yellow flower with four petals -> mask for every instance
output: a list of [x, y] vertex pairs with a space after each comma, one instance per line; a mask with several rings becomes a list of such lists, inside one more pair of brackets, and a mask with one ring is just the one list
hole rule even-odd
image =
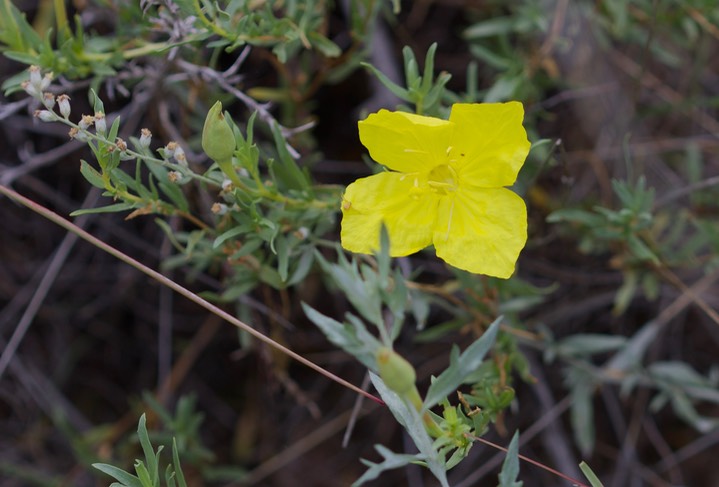
[[385, 223], [390, 239], [390, 256], [406, 256], [433, 244], [439, 257], [451, 265], [471, 272], [506, 278], [514, 272], [515, 263], [527, 237], [527, 216], [524, 201], [507, 187], [514, 183], [531, 145], [522, 124], [524, 112], [520, 102], [477, 104], [454, 104], [448, 120], [400, 112], [380, 111], [359, 122], [359, 138], [374, 160], [386, 166], [389, 170], [369, 177], [359, 179], [348, 186], [343, 196], [341, 242], [344, 249], [359, 253], [371, 253], [378, 250], [381, 224]]

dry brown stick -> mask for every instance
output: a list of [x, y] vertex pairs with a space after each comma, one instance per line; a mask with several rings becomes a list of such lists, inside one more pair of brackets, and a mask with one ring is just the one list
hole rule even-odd
[[664, 266], [657, 266], [656, 269], [662, 276], [675, 286], [698, 306], [715, 324], [719, 325], [719, 313], [706, 303], [706, 302], [698, 293], [688, 286], [673, 272], [668, 268]]
[[297, 361], [330, 379], [384, 406], [384, 401], [377, 397], [315, 364], [292, 350], [280, 344], [259, 332], [247, 324], [182, 286], [167, 278], [163, 275], [102, 241], [63, 218], [59, 215], [31, 200], [0, 184], [0, 193], [25, 206], [56, 224], [76, 234], [88, 242], [147, 275], [233, 325], [245, 331], [257, 339], [284, 353]]
[[642, 85], [654, 93], [662, 100], [675, 106], [686, 115], [693, 119], [708, 132], [714, 136], [719, 137], [719, 122], [710, 116], [694, 107], [688, 108], [682, 108], [683, 100], [682, 95], [664, 83], [661, 79], [649, 72], [630, 58], [617, 50], [613, 50], [611, 60], [621, 69], [630, 76], [638, 79]]

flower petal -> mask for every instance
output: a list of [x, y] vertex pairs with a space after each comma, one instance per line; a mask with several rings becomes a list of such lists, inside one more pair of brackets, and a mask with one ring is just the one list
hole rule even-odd
[[518, 173], [529, 151], [530, 146], [525, 129], [522, 125], [524, 113], [522, 104], [518, 102], [506, 103], [462, 104], [453, 105], [449, 121], [456, 123], [450, 144], [452, 148], [450, 158], [454, 163], [461, 184], [485, 188], [511, 186], [515, 181]]
[[381, 223], [385, 222], [390, 238], [390, 255], [395, 256], [409, 255], [430, 245], [432, 241], [432, 233], [437, 216], [439, 197], [434, 194], [418, 194], [415, 190], [413, 179], [400, 173], [386, 172], [357, 180], [348, 186], [343, 197], [342, 209], [341, 244], [347, 250], [360, 253], [373, 253], [379, 249]]
[[447, 150], [453, 126], [450, 122], [437, 118], [421, 116], [402, 112], [392, 112], [385, 110], [381, 110], [377, 113], [370, 114], [365, 120], [358, 122], [360, 139], [362, 143], [369, 151], [372, 158], [376, 161], [394, 170], [406, 173], [413, 173], [419, 171], [428, 171], [447, 160]]
[[443, 199], [438, 210], [439, 215], [433, 236], [433, 240], [438, 256], [453, 266], [471, 272], [504, 278], [508, 278], [513, 273], [516, 261], [527, 240], [527, 216], [525, 203], [520, 197], [508, 189], [498, 188], [497, 189], [461, 190], [456, 192], [454, 198]]

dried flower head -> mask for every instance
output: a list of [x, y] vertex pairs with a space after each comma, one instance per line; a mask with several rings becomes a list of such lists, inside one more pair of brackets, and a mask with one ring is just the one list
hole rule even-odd
[[86, 133], [81, 131], [77, 128], [73, 127], [69, 130], [68, 134], [70, 138], [85, 142], [89, 139]]
[[117, 137], [115, 143], [116, 148], [122, 152], [123, 152], [127, 151], [128, 145], [127, 147], [127, 143], [123, 140], [124, 139]]
[[78, 125], [81, 131], [82, 130], [86, 130], [91, 126], [92, 126], [95, 121], [95, 120], [94, 116], [90, 115], [83, 115]]

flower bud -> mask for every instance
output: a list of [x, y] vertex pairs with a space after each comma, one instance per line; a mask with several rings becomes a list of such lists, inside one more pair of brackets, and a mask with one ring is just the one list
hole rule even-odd
[[128, 148], [127, 144], [122, 138], [118, 137], [117, 136], [115, 143], [116, 148], [121, 152], [126, 152]]
[[179, 146], [178, 146], [177, 142], [173, 141], [170, 141], [164, 148], [165, 156], [168, 160], [174, 157], [175, 152]]
[[141, 136], [139, 141], [140, 145], [140, 146], [146, 149], [150, 146], [152, 135], [151, 131], [147, 128], [143, 128], [142, 130], [141, 128]]
[[204, 151], [210, 158], [216, 162], [223, 162], [231, 159], [236, 145], [233, 131], [223, 114], [221, 101], [217, 101], [208, 112], [203, 129], [202, 138], [202, 147]]
[[43, 93], [43, 97], [42, 101], [43, 105], [49, 110], [52, 110], [55, 105], [55, 98], [53, 94], [51, 93], [45, 92], [47, 93]]
[[188, 166], [186, 155], [184, 151], [181, 146], [177, 145], [177, 146], [174, 151], [174, 157], [178, 164], [179, 164], [184, 167]]
[[308, 228], [303, 226], [299, 228], [293, 233], [298, 240], [305, 240], [308, 236], [310, 232]]
[[21, 87], [26, 93], [34, 98], [39, 98], [40, 94], [35, 86], [28, 81], [26, 80], [21, 83]]
[[408, 361], [391, 349], [386, 347], [381, 347], [376, 354], [376, 360], [380, 377], [388, 388], [403, 397], [415, 387], [416, 377], [416, 373], [413, 367]]
[[94, 116], [95, 126], [97, 133], [103, 135], [106, 133], [107, 129], [106, 118], [104, 112], [96, 112]]
[[26, 85], [24, 82], [22, 86], [29, 95], [42, 100], [42, 94], [51, 84], [53, 77], [53, 73], [47, 73], [43, 78], [40, 67], [34, 65], [29, 67], [29, 81]]
[[50, 85], [52, 81], [53, 77], [53, 73], [46, 73], [40, 84], [40, 90], [43, 91], [47, 89]]
[[78, 140], [84, 142], [88, 141], [88, 137], [86, 133], [84, 132], [79, 131], [77, 127], [72, 127], [69, 132], [68, 134], [70, 138]]
[[211, 210], [213, 214], [219, 215], [223, 215], [227, 213], [228, 209], [227, 205], [226, 205], [222, 203], [217, 203], [217, 202], [212, 205]]
[[34, 116], [40, 119], [41, 121], [46, 122], [50, 122], [56, 120], [56, 115], [52, 112], [48, 110], [37, 110], [34, 112]]
[[83, 115], [80, 121], [78, 124], [80, 130], [86, 130], [95, 122], [95, 118], [91, 115]]
[[70, 97], [65, 94], [60, 94], [57, 98], [60, 114], [66, 119], [68, 119], [71, 112], [70, 102]]
[[39, 90], [42, 83], [42, 78], [40, 66], [32, 65], [28, 68], [29, 74], [29, 80], [31, 85], [38, 90]]

